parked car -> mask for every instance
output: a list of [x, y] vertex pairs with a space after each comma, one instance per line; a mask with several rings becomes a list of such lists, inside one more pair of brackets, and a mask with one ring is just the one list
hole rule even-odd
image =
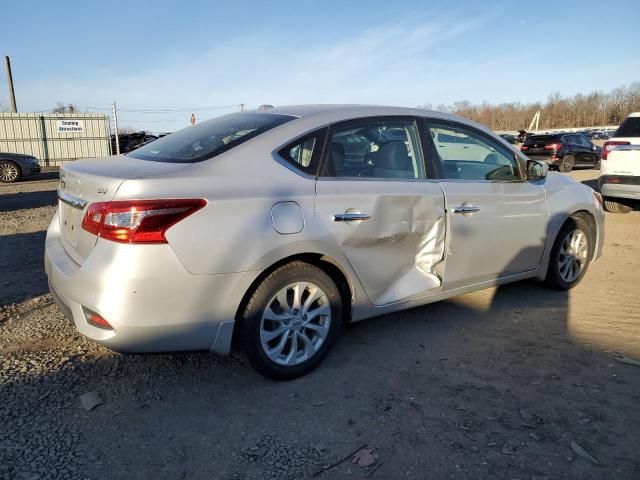
[[626, 213], [632, 210], [632, 200], [640, 200], [640, 112], [635, 112], [630, 115], [620, 126], [611, 139], [603, 144], [601, 160], [601, 171], [599, 179], [600, 190], [605, 199], [605, 207], [609, 212]]
[[0, 182], [7, 183], [11, 183], [23, 178], [38, 174], [41, 170], [41, 168], [36, 157], [29, 155], [13, 153], [0, 152]]
[[594, 131], [596, 132], [591, 132], [590, 139], [593, 140], [605, 140], [609, 138], [609, 137], [605, 132], [599, 131]]
[[[119, 134], [118, 139], [121, 154], [126, 154], [158, 138], [145, 132], [136, 132], [138, 133]], [[111, 135], [111, 140], [112, 152], [116, 153], [117, 149], [115, 135]]]
[[529, 135], [520, 149], [525, 154], [531, 159], [542, 161], [551, 167], [556, 168], [562, 172], [568, 172], [578, 165], [589, 165], [594, 168], [598, 168], [601, 150], [601, 147], [594, 144], [582, 133], [560, 133], [562, 134]]
[[317, 367], [332, 347], [344, 323], [414, 307], [472, 291], [527, 278], [536, 278], [559, 290], [571, 289], [583, 278], [591, 261], [601, 256], [604, 216], [599, 193], [565, 175], [547, 174], [547, 165], [527, 158], [483, 126], [454, 115], [407, 108], [323, 105], [287, 107], [225, 115], [174, 133], [126, 155], [65, 163], [60, 172], [59, 206], [46, 235], [45, 268], [53, 298], [80, 333], [115, 350], [130, 352], [204, 350], [226, 355], [235, 343], [259, 372], [273, 379], [292, 379]]
[[501, 139], [502, 138], [511, 144], [515, 144], [518, 143], [518, 139], [515, 135], [507, 134], [500, 134]]

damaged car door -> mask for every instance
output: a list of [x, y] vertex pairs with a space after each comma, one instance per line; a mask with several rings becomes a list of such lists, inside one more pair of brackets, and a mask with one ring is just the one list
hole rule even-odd
[[441, 285], [441, 265], [444, 254], [445, 226], [444, 196], [438, 182], [425, 179], [425, 166], [417, 123], [413, 118], [377, 118], [347, 122], [336, 125], [330, 131], [321, 174], [316, 184], [316, 213], [328, 232], [341, 248], [374, 305], [383, 305], [426, 293], [438, 291]]
[[478, 130], [452, 122], [427, 121], [425, 127], [427, 139], [432, 141], [433, 162], [439, 171], [440, 184], [445, 195], [445, 203], [449, 224], [443, 288], [447, 290], [494, 280], [512, 275], [531, 271], [538, 268], [546, 241], [548, 214], [544, 188], [540, 183], [527, 181], [523, 165], [511, 150]]

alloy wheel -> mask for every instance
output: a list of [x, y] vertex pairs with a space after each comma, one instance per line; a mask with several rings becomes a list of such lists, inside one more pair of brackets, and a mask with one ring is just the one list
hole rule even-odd
[[575, 229], [567, 234], [561, 245], [558, 258], [559, 272], [562, 279], [567, 283], [571, 283], [577, 279], [582, 273], [586, 266], [588, 254], [588, 240], [586, 235], [581, 229]]
[[18, 168], [12, 163], [6, 162], [0, 164], [0, 180], [7, 183], [15, 181], [18, 178], [19, 174]]
[[331, 307], [327, 296], [322, 289], [313, 283], [305, 282], [296, 282], [281, 289], [268, 303], [262, 315], [260, 327], [260, 339], [263, 351], [272, 361], [280, 365], [293, 366], [304, 362], [316, 354], [324, 342], [329, 332], [331, 321]]

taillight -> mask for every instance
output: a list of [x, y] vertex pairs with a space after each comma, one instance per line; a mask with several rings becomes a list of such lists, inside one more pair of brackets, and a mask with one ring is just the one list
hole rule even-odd
[[559, 150], [562, 148], [562, 144], [554, 143], [556, 144], [549, 144], [544, 146], [544, 149], [547, 150]]
[[616, 146], [621, 145], [630, 145], [630, 142], [624, 141], [606, 141], [603, 145], [602, 149], [601, 158], [603, 160], [607, 160], [608, 155]]
[[81, 223], [83, 229], [101, 238], [123, 243], [167, 243], [165, 233], [169, 228], [206, 205], [206, 200], [200, 199], [172, 199], [168, 200], [131, 200], [93, 203], [88, 208]]
[[520, 148], [521, 151], [526, 151], [530, 148], [528, 146], [522, 145]]

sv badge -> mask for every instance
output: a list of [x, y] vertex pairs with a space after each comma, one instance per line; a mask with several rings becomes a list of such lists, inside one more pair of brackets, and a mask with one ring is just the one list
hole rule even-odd
[[97, 191], [98, 194], [106, 195], [108, 190], [105, 188], [98, 188]]

